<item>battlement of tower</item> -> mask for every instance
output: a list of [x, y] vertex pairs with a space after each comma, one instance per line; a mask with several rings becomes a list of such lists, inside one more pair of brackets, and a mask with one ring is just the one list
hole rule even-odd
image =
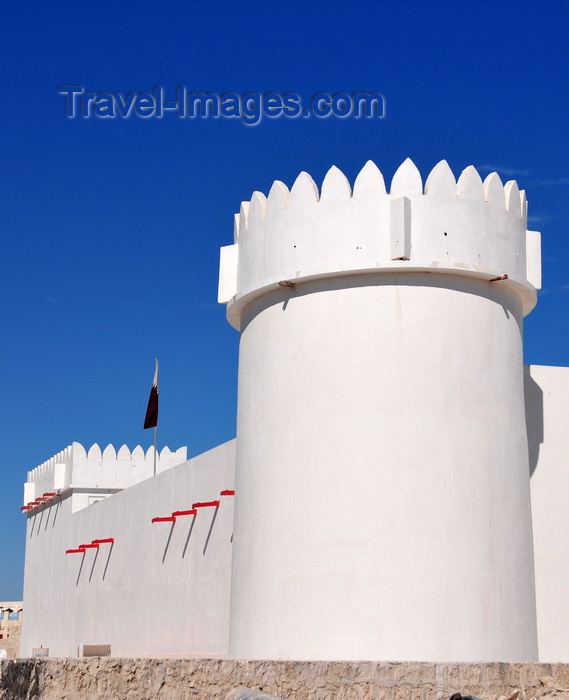
[[[58, 493], [69, 488], [92, 489], [122, 489], [154, 475], [154, 447], [152, 446], [145, 452], [140, 445], [131, 450], [124, 444], [118, 451], [110, 444], [103, 451], [96, 443], [87, 451], [78, 441], [74, 443], [29, 472], [24, 487], [24, 506], [47, 493]], [[187, 460], [187, 447], [182, 447], [172, 452], [168, 447], [164, 447], [156, 456], [156, 473], [161, 472]]]
[[397, 170], [387, 193], [382, 172], [369, 160], [357, 176], [353, 190], [344, 174], [334, 166], [326, 174], [320, 192], [309, 173], [301, 172], [290, 191], [281, 181], [275, 181], [267, 197], [260, 192], [254, 192], [250, 202], [242, 202], [240, 213], [235, 215], [234, 245], [221, 248], [219, 302], [228, 304], [228, 319], [238, 328], [240, 310], [252, 299], [282, 283], [293, 284], [323, 277], [381, 271], [426, 271], [477, 276], [487, 280], [507, 275], [508, 283], [522, 295], [525, 314], [529, 312], [536, 302], [535, 290], [541, 287], [540, 233], [527, 230], [527, 204], [525, 192], [512, 180], [503, 185], [498, 174], [493, 172], [483, 181], [474, 166], [466, 167], [457, 182], [446, 160], [439, 162], [427, 177], [424, 187], [419, 169], [407, 158]]

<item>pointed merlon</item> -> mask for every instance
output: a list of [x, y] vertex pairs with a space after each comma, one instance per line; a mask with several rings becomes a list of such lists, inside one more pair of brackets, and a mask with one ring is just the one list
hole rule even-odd
[[102, 456], [100, 446], [96, 443], [94, 443], [89, 450], [87, 454], [87, 458], [90, 460], [97, 459], [101, 459]]
[[288, 208], [289, 205], [290, 193], [286, 185], [278, 180], [273, 182], [267, 200], [267, 212], [278, 211]]
[[103, 459], [115, 460], [117, 456], [116, 451], [113, 445], [109, 444], [104, 450], [102, 455]]
[[516, 217], [520, 217], [521, 205], [520, 192], [516, 180], [509, 180], [504, 187], [506, 207], [507, 211], [512, 215]]
[[139, 445], [137, 445], [132, 452], [132, 457], [133, 461], [137, 461], [144, 460], [145, 458], [144, 452], [143, 448]]
[[457, 193], [458, 195], [467, 199], [484, 201], [484, 187], [482, 181], [478, 172], [474, 166], [470, 165], [461, 173], [457, 183]]
[[457, 186], [455, 178], [446, 160], [442, 160], [433, 168], [428, 177], [425, 184], [425, 195], [429, 195], [433, 197], [449, 199], [456, 197], [457, 193]]
[[366, 200], [385, 195], [386, 191], [384, 179], [382, 173], [373, 161], [368, 160], [356, 178], [353, 190], [353, 196], [355, 199]]
[[262, 224], [265, 217], [265, 213], [267, 200], [264, 194], [258, 191], [255, 191], [252, 196], [247, 219], [247, 228], [249, 229], [253, 226]]
[[393, 197], [399, 197], [403, 196], [410, 197], [421, 195], [423, 192], [421, 175], [418, 169], [411, 159], [407, 158], [399, 167], [393, 177], [391, 185], [390, 195]]
[[316, 203], [319, 197], [318, 189], [314, 181], [310, 175], [303, 170], [296, 179], [291, 190], [291, 205], [297, 203], [310, 205]]
[[77, 459], [84, 459], [87, 457], [87, 453], [83, 445], [77, 442], [73, 442], [71, 446], [67, 450], [70, 458]]
[[322, 184], [321, 191], [320, 201], [330, 201], [328, 200], [340, 201], [349, 199], [351, 195], [351, 188], [349, 182], [343, 172], [335, 166], [332, 166], [327, 173]]
[[249, 213], [250, 202], [243, 201], [241, 204], [239, 216], [239, 239], [242, 239], [246, 232], [247, 227], [248, 211]]
[[495, 172], [488, 175], [484, 182], [484, 187], [485, 199], [488, 204], [498, 206], [505, 207], [505, 202], [504, 187], [498, 174]]

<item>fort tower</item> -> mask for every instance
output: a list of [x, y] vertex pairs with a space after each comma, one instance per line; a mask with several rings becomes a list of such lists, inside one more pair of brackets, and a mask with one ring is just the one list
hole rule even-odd
[[482, 181], [474, 167], [466, 168], [457, 182], [445, 161], [436, 165], [424, 184], [417, 169], [409, 159], [398, 168], [387, 194], [381, 172], [368, 161], [351, 188], [345, 176], [333, 166], [319, 191], [309, 175], [301, 172], [290, 192], [282, 182], [275, 182], [267, 198], [257, 191], [236, 217], [235, 244], [221, 250], [220, 301], [227, 304], [228, 321], [240, 331], [235, 517], [229, 655], [240, 658], [345, 659], [456, 661], [537, 661], [536, 625], [527, 440], [524, 412], [522, 342], [523, 317], [534, 307], [540, 280], [539, 233], [526, 231], [527, 209], [525, 195], [512, 180], [504, 186], [495, 172]]

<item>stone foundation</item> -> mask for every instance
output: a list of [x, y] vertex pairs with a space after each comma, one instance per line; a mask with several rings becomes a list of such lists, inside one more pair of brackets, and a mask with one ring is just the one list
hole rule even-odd
[[527, 700], [544, 696], [548, 698], [569, 698], [569, 664], [507, 663], [464, 664], [452, 663], [242, 661], [211, 659], [124, 659], [111, 657], [85, 659], [24, 659], [3, 661], [0, 665], [0, 700], [128, 700], [224, 700], [231, 691], [237, 688], [250, 688], [290, 700], [447, 700], [455, 692], [479, 697], [483, 700], [513, 699]]

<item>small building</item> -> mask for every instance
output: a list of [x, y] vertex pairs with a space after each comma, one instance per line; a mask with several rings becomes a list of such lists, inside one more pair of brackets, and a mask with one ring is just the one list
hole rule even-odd
[[0, 659], [4, 654], [6, 658], [14, 658], [19, 655], [19, 651], [23, 613], [23, 603], [20, 601], [0, 601]]

